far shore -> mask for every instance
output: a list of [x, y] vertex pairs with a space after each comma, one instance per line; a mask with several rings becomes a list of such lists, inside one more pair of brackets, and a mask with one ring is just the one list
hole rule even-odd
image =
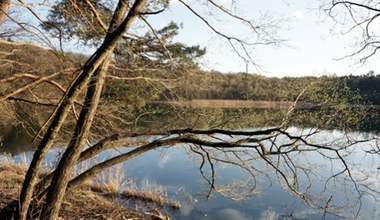
[[[265, 109], [282, 109], [291, 107], [295, 103], [290, 101], [264, 101], [242, 100], [238, 100], [216, 99], [195, 99], [191, 100], [184, 100], [162, 101], [153, 101], [149, 104], [159, 104], [179, 106], [190, 106], [196, 108], [242, 108]], [[299, 108], [309, 108], [313, 107], [313, 104], [307, 103], [303, 103], [299, 102], [296, 106]]]
[[[195, 99], [191, 100], [179, 100], [157, 101], [150, 101], [149, 104], [155, 104], [177, 106], [199, 108], [239, 108], [262, 109], [287, 109], [295, 105], [295, 109], [313, 109], [318, 108], [316, 109], [323, 107], [319, 104], [317, 104], [306, 102], [297, 102], [297, 103], [290, 101], [266, 101], [244, 100], [220, 99]], [[362, 104], [364, 105], [349, 105], [349, 107], [367, 106], [376, 109], [380, 109], [380, 105]]]

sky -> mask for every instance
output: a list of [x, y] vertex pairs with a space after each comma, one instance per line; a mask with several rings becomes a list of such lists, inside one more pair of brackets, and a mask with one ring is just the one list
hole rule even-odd
[[[257, 65], [249, 65], [247, 70], [246, 65], [233, 50], [227, 41], [213, 32], [204, 22], [193, 14], [178, 0], [171, 0], [169, 9], [163, 13], [148, 16], [149, 21], [156, 30], [172, 21], [183, 25], [175, 40], [190, 45], [199, 45], [207, 48], [207, 53], [200, 62], [201, 67], [206, 70], [217, 70], [225, 73], [234, 72], [246, 72], [275, 77], [293, 76], [350, 75], [348, 74], [359, 75], [365, 74], [372, 70], [380, 75], [380, 62], [376, 62], [379, 57], [373, 57], [363, 66], [358, 63], [359, 57], [339, 59], [354, 51], [352, 47], [355, 37], [355, 32], [346, 35], [336, 34], [340, 29], [334, 29], [334, 23], [324, 12], [318, 9], [321, 0], [213, 0], [218, 3], [247, 19], [255, 21], [280, 20], [282, 23], [277, 23], [276, 36], [285, 41], [280, 45], [273, 46], [263, 45], [248, 49], [249, 54]], [[206, 19], [219, 31], [227, 35], [250, 41], [254, 38], [250, 29], [220, 13], [204, 0], [183, 0]], [[76, 44], [67, 47], [75, 51]], [[89, 53], [94, 51], [90, 49], [85, 50]], [[380, 33], [380, 21], [377, 25]], [[41, 14], [47, 14], [43, 10]], [[150, 30], [145, 27], [145, 31]]]
[[[248, 51], [252, 58], [260, 67], [249, 65], [248, 73], [256, 73], [268, 76], [274, 76], [278, 77], [310, 75], [314, 76], [327, 75], [346, 75], [351, 74], [358, 75], [365, 74], [372, 70], [380, 74], [380, 62], [376, 62], [376, 57], [371, 59], [365, 66], [359, 65], [358, 58], [339, 59], [353, 51], [354, 34], [350, 35], [332, 34], [334, 23], [322, 12], [318, 8], [318, 1], [304, 0], [236, 0], [234, 4], [229, 0], [214, 0], [237, 12], [244, 17], [250, 19], [259, 19], [259, 14], [266, 14], [273, 19], [285, 20], [280, 25], [276, 36], [286, 41], [279, 46], [261, 46]], [[198, 44], [207, 48], [207, 53], [201, 61], [202, 68], [208, 70], [215, 69], [222, 72], [246, 72], [246, 65], [232, 49], [228, 42], [215, 34], [200, 19], [195, 16], [177, 0], [173, 0], [168, 11], [161, 15], [150, 18], [155, 27], [163, 26], [172, 20], [182, 24], [182, 28], [176, 40], [189, 45]], [[224, 16], [218, 16], [217, 11], [210, 6], [205, 4], [206, 0], [187, 0], [186, 2], [209, 20], [221, 32], [248, 39], [250, 34], [245, 27], [240, 26]]]

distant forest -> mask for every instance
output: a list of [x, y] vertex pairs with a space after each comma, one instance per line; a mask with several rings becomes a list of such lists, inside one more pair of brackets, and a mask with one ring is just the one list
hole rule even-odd
[[[104, 100], [113, 100], [106, 105], [112, 105], [120, 107], [124, 111], [141, 107], [150, 101], [209, 99], [276, 101], [294, 101], [302, 93], [301, 100], [306, 102], [335, 104], [328, 101], [339, 99], [351, 104], [364, 104], [380, 105], [380, 75], [376, 75], [373, 71], [362, 75], [310, 77], [312, 76], [279, 78], [275, 77], [266, 77], [258, 74], [236, 73], [222, 73], [215, 71], [203, 71], [196, 62], [190, 59], [178, 68], [174, 69], [153, 62], [147, 63], [143, 60], [136, 60], [132, 61], [118, 58], [114, 60], [108, 75], [109, 79], [106, 83], [103, 93]], [[75, 76], [71, 73], [80, 67], [87, 59], [83, 54], [66, 53], [64, 62], [51, 51], [31, 44], [26, 44], [0, 41], [0, 53], [7, 54], [7, 59], [12, 59], [12, 65], [4, 65], [0, 74], [0, 78], [20, 77], [19, 83], [22, 84], [24, 75], [19, 73], [27, 73], [36, 76], [45, 76], [54, 72], [66, 69], [68, 73], [59, 76], [54, 79], [64, 87], [68, 86], [68, 80]], [[41, 87], [42, 91], [40, 96], [38, 101], [43, 101], [42, 97], [47, 97], [47, 101], [58, 100], [62, 94], [53, 87]], [[36, 98], [33, 94], [26, 93], [12, 98], [14, 100], [23, 100]], [[4, 80], [0, 87], [7, 91], [13, 89]]]
[[[332, 76], [310, 77], [311, 76], [299, 77], [286, 77], [282, 78], [272, 77], [267, 77], [255, 74], [237, 73], [224, 74], [215, 71], [200, 73], [192, 76], [182, 82], [182, 86], [177, 87], [169, 92], [175, 94], [180, 98], [188, 100], [197, 99], [223, 99], [281, 101], [294, 101], [300, 93], [304, 90], [309, 94], [303, 99], [310, 100], [318, 100], [311, 97], [317, 95], [322, 96], [333, 96], [337, 93], [344, 93], [348, 91], [351, 95], [356, 94], [362, 98], [367, 104], [380, 105], [380, 75], [375, 75], [372, 71], [366, 75]], [[169, 91], [163, 92], [161, 98], [168, 96]]]

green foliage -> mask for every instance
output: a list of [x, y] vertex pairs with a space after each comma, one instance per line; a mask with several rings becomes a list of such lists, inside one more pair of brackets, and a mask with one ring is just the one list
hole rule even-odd
[[251, 100], [280, 101], [293, 101], [310, 82], [317, 79], [308, 77], [296, 78], [283, 78], [283, 79], [252, 74], [240, 73], [223, 74], [215, 71], [207, 72], [198, 71], [190, 75], [181, 82], [179, 86], [174, 89], [174, 93], [178, 94], [179, 97], [186, 99], [228, 99]]
[[296, 115], [298, 116], [291, 119], [298, 123], [310, 124], [312, 126], [332, 129], [330, 128], [345, 130], [361, 130], [366, 127], [367, 123], [363, 123], [367, 117], [375, 117], [374, 112], [370, 113], [371, 106], [368, 106], [366, 100], [355, 90], [351, 90], [348, 86], [345, 77], [331, 77], [323, 76], [314, 81], [306, 91], [304, 95], [301, 99], [301, 102], [309, 103], [309, 106], [305, 109], [298, 109]]
[[[53, 6], [47, 18], [47, 20], [42, 27], [49, 31], [56, 38], [62, 38], [68, 40], [76, 38], [87, 44], [98, 43], [104, 35], [104, 31], [97, 20], [86, 0], [79, 0], [75, 1], [69, 0], [62, 0]], [[112, 14], [112, 1], [96, 0], [92, 0], [91, 2], [106, 25], [110, 22]]]
[[[111, 19], [111, 9], [115, 7], [111, 1], [98, 0], [94, 1], [90, 1], [93, 7], [89, 5], [87, 0], [79, 0], [75, 1], [67, 0], [60, 0], [50, 11], [47, 20], [42, 26], [54, 36], [68, 40], [76, 39], [83, 43], [88, 45], [99, 44], [105, 34], [95, 14], [93, 8], [97, 13], [107, 28]], [[205, 54], [205, 49], [198, 46], [188, 46], [178, 42], [173, 42], [173, 38], [178, 35], [180, 27], [175, 22], [170, 22], [168, 25], [158, 30], [151, 30], [140, 36], [125, 36], [118, 45], [114, 53], [116, 61], [131, 62], [139, 62], [144, 66], [148, 60], [154, 63], [166, 63], [174, 61], [178, 63], [190, 63], [195, 64], [197, 59], [201, 57]], [[169, 0], [156, 0], [154, 1], [149, 1], [144, 8], [143, 13], [157, 13], [168, 8]], [[142, 33], [139, 29], [138, 33]]]
[[151, 61], [153, 65], [162, 64], [166, 64], [173, 61], [178, 64], [195, 64], [197, 59], [201, 58], [205, 54], [206, 50], [198, 45], [194, 46], [190, 46], [177, 42], [173, 42], [173, 38], [178, 35], [180, 27], [175, 22], [170, 22], [168, 25], [158, 30], [153, 31], [156, 33], [148, 32], [142, 37], [136, 38], [124, 38], [115, 51], [116, 58], [123, 62], [142, 62], [145, 66], [147, 61]]
[[141, 109], [146, 103], [155, 99], [160, 91], [159, 86], [155, 87], [144, 81], [134, 81], [112, 80], [108, 80], [105, 88], [103, 94], [103, 100], [111, 100], [115, 103], [118, 103], [118, 106], [120, 106], [120, 110], [130, 112], [137, 109]]
[[285, 101], [293, 101], [303, 92], [301, 99], [302, 101], [322, 105], [330, 105], [380, 104], [380, 76], [357, 76], [339, 77], [333, 76], [311, 77], [286, 77], [282, 78], [268, 77], [253, 74], [237, 73], [224, 74], [213, 71], [209, 72], [197, 71], [183, 79], [179, 86], [174, 89], [174, 93], [183, 99], [222, 99], [245, 100]]
[[363, 97], [356, 91], [349, 88], [345, 79], [345, 78], [323, 76], [313, 81], [311, 85], [307, 88], [306, 93], [304, 100], [311, 103], [315, 103], [319, 105], [340, 106], [347, 106], [352, 105], [365, 104]]
[[352, 75], [345, 77], [345, 79], [349, 88], [354, 91], [358, 91], [360, 95], [371, 103], [375, 105], [380, 105], [380, 75], [375, 75], [373, 71], [371, 72], [370, 70], [370, 73], [365, 75], [359, 76], [354, 76]]

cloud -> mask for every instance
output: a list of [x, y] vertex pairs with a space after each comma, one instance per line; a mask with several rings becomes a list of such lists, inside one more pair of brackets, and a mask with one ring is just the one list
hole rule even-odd
[[243, 220], [251, 220], [251, 218], [247, 216], [243, 213], [237, 210], [229, 208], [221, 210], [220, 210], [217, 215], [217, 219], [226, 219]]
[[170, 159], [170, 155], [169, 157], [168, 153], [166, 153], [160, 156], [160, 160], [158, 162], [158, 167], [162, 169], [165, 168], [166, 165]]
[[297, 19], [301, 19], [305, 17], [305, 13], [304, 10], [298, 10], [294, 12], [293, 16]]
[[271, 209], [273, 208], [270, 208], [266, 210], [261, 213], [259, 220], [275, 220], [279, 218], [281, 216], [275, 211]]

